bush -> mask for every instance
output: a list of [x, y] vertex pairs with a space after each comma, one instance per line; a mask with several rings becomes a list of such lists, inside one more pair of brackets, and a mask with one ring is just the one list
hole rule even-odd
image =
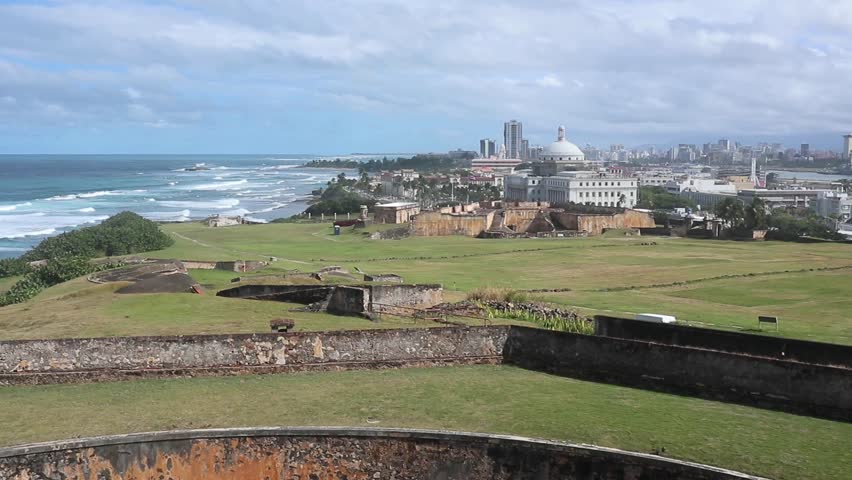
[[23, 302], [32, 298], [45, 288], [44, 284], [31, 274], [29, 274], [21, 280], [17, 282], [8, 290], [2, 295], [0, 295], [0, 307]]
[[13, 276], [23, 275], [30, 272], [30, 268], [26, 261], [20, 258], [8, 258], [0, 260], [0, 278], [12, 277]]
[[36, 269], [28, 275], [38, 280], [38, 282], [46, 286], [56, 285], [94, 272], [96, 269], [89, 259], [82, 257], [68, 257], [70, 258], [57, 259], [50, 261], [44, 266]]
[[467, 299], [476, 302], [497, 302], [520, 303], [527, 303], [532, 300], [527, 292], [503, 288], [487, 287], [478, 287], [467, 294]]

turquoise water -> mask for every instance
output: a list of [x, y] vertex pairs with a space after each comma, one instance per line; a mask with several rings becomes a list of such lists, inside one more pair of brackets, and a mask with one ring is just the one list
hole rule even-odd
[[312, 190], [325, 185], [339, 171], [301, 168], [303, 162], [322, 157], [297, 155], [0, 155], [0, 257], [18, 256], [46, 237], [79, 227], [94, 224], [120, 211], [130, 210], [152, 220], [169, 221], [187, 221], [205, 218], [213, 214], [240, 215], [262, 220], [291, 216], [304, 210], [306, 200]]

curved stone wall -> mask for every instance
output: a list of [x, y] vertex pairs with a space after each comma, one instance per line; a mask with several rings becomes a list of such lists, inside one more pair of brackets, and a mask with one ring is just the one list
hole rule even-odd
[[357, 480], [378, 479], [415, 480], [575, 480], [598, 479], [617, 480], [754, 479], [758, 478], [726, 470], [649, 455], [597, 447], [506, 436], [399, 429], [307, 428], [264, 428], [159, 432], [47, 443], [0, 449], [0, 478], [20, 480], [54, 479], [103, 480], [240, 480], [244, 479]]

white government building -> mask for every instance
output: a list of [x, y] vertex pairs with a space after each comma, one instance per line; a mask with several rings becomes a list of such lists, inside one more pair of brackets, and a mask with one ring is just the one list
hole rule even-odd
[[505, 177], [504, 190], [504, 198], [508, 201], [534, 202], [539, 201], [561, 204], [570, 203], [613, 207], [634, 208], [638, 200], [638, 179], [634, 178], [608, 175], [592, 171], [561, 171], [555, 166], [581, 167], [586, 165], [584, 153], [574, 144], [565, 140], [565, 128], [560, 125], [557, 140], [550, 145], [541, 156], [543, 168], [540, 170], [551, 174], [535, 175], [527, 169]]

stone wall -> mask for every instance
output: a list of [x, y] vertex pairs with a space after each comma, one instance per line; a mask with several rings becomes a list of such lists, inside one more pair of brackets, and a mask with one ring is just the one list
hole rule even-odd
[[400, 276], [395, 274], [364, 274], [363, 279], [368, 282], [374, 282], [397, 283], [403, 283], [404, 279]]
[[[439, 304], [443, 302], [443, 290], [441, 285], [437, 284], [427, 284], [423, 285], [372, 285], [369, 287], [371, 292], [371, 306], [373, 311], [390, 313], [395, 309], [392, 307], [409, 307], [426, 308]], [[405, 313], [412, 313], [409, 310]]]
[[650, 228], [655, 227], [655, 222], [651, 214], [634, 210], [626, 209], [623, 213], [607, 214], [590, 214], [567, 212], [555, 212], [551, 214], [554, 220], [569, 230], [585, 231], [592, 235], [600, 235], [604, 229], [617, 228], [615, 229], [628, 228]]
[[0, 384], [57, 383], [91, 380], [109, 380], [144, 376], [253, 373], [330, 368], [380, 368], [384, 366], [431, 365], [450, 363], [499, 363], [508, 331], [508, 327], [471, 327], [467, 328], [450, 328], [377, 330], [274, 334], [168, 336], [9, 341], [0, 342]]
[[448, 214], [437, 212], [420, 213], [412, 223], [412, 234], [419, 236], [435, 236], [462, 235], [474, 237], [479, 235], [483, 231], [489, 228], [494, 218], [494, 211], [488, 211], [475, 214]]
[[503, 211], [504, 221], [504, 225], [517, 232], [526, 232], [537, 216], [543, 209], [537, 206], [532, 208], [507, 208]]
[[653, 479], [678, 480], [706, 480], [761, 479], [732, 471], [650, 455], [605, 448], [508, 436], [397, 429], [293, 427], [176, 431], [105, 437], [0, 449], [0, 479], [25, 480], [64, 478], [86, 480], [161, 480], [314, 479], [361, 480], [384, 479], [407, 480], [631, 480]]
[[238, 272], [250, 272], [262, 269], [268, 265], [268, 262], [258, 261], [239, 260], [233, 261], [208, 261], [182, 260], [184, 267], [188, 269], [213, 270], [213, 269], [220, 270]]
[[523, 327], [512, 327], [504, 352], [504, 361], [521, 367], [578, 378], [692, 395], [785, 410], [843, 420], [852, 420], [852, 371], [844, 368], [824, 366], [685, 347], [658, 344], [631, 340], [557, 332]]
[[370, 310], [370, 293], [368, 288], [362, 287], [336, 286], [328, 301], [327, 310], [329, 313], [341, 315], [360, 315], [367, 314]]
[[695, 327], [677, 324], [666, 324], [646, 322], [606, 316], [595, 316], [595, 331], [596, 335], [658, 343], [707, 349], [823, 365], [838, 366], [852, 369], [852, 346], [816, 342]]

